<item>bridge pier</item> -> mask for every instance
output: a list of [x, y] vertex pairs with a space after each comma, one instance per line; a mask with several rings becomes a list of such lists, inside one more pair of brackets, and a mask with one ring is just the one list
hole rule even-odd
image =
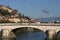
[[4, 29], [3, 28], [2, 34], [2, 38], [11, 38], [16, 37], [13, 32], [10, 31], [12, 30]]
[[50, 31], [46, 31], [47, 39], [48, 40], [56, 40], [56, 32], [52, 30], [48, 30]]

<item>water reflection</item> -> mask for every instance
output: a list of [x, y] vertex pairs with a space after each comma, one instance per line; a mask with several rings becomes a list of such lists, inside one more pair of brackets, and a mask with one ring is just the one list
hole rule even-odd
[[60, 40], [60, 30], [58, 34], [58, 39]]
[[16, 40], [16, 38], [1, 38], [0, 40]]
[[1, 40], [45, 40], [46, 36], [44, 32], [25, 32], [27, 33], [17, 34], [16, 33], [16, 38], [4, 39], [0, 39]]
[[[0, 40], [46, 40], [46, 34], [43, 32], [28, 32], [24, 33], [16, 34], [16, 38], [12, 38], [6, 39], [7, 38], [1, 39]], [[58, 35], [60, 39], [60, 32]]]
[[29, 32], [19, 35], [17, 35], [16, 40], [45, 40], [46, 36], [47, 35], [43, 32]]

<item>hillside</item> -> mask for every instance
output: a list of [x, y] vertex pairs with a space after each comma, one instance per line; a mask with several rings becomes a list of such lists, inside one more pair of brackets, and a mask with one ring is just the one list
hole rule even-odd
[[30, 22], [27, 20], [30, 20], [30, 18], [26, 16], [22, 15], [21, 16], [21, 12], [20, 14], [15, 8], [15, 10], [11, 8], [6, 6], [0, 5], [0, 23], [6, 23], [4, 22], [8, 23], [6, 22], [11, 23], [12, 22], [13, 23], [20, 22], [18, 23], [25, 22]]
[[22, 15], [22, 14], [18, 12], [18, 10], [10, 8], [9, 6], [0, 5], [0, 23], [35, 23], [40, 21], [33, 19], [32, 21], [30, 17]]

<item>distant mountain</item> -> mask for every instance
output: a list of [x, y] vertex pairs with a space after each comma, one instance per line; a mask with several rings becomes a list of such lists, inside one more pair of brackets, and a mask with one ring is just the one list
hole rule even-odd
[[60, 21], [60, 17], [50, 17], [46, 18], [39, 18], [38, 20], [42, 22], [49, 22], [56, 21]]

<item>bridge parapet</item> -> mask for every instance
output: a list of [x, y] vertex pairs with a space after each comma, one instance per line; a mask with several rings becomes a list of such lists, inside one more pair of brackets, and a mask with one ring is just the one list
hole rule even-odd
[[60, 26], [60, 22], [59, 24], [55, 23], [57, 24], [47, 23], [39, 23], [41, 24], [33, 23], [0, 23], [0, 26], [12, 26], [16, 25], [14, 26], [19, 25], [27, 25], [31, 26], [29, 25], [34, 26]]

